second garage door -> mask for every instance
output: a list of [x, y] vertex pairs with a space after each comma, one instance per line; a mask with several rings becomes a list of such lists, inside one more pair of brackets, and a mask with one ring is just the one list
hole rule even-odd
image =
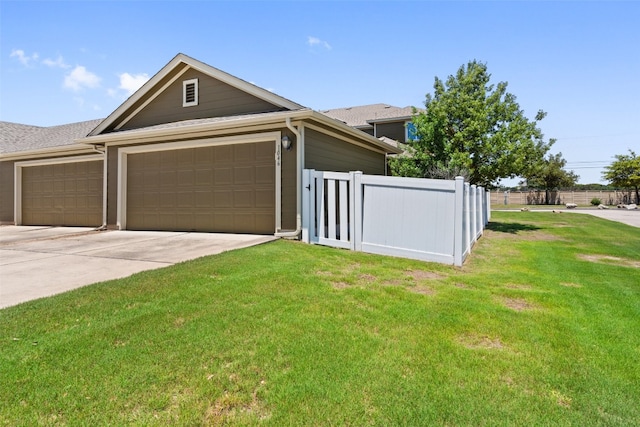
[[85, 161], [22, 167], [22, 225], [86, 226], [93, 227], [102, 225], [103, 161]]
[[198, 231], [238, 233], [273, 234], [275, 230], [275, 162], [273, 142], [261, 142], [130, 154], [127, 159], [127, 229], [142, 230]]

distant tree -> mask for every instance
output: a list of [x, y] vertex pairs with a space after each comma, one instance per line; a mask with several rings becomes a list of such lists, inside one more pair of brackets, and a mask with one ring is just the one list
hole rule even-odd
[[536, 168], [526, 177], [528, 187], [541, 190], [545, 190], [545, 204], [550, 204], [550, 199], [549, 195], [550, 191], [556, 190], [565, 187], [573, 187], [579, 178], [573, 171], [567, 171], [563, 168], [566, 166], [566, 160], [562, 158], [562, 152], [554, 155], [550, 154], [543, 161], [536, 165]]
[[474, 61], [460, 67], [455, 75], [450, 75], [445, 82], [435, 76], [434, 95], [427, 94], [425, 102], [426, 110], [416, 113], [412, 121], [417, 139], [409, 141], [407, 152], [390, 162], [392, 173], [399, 176], [431, 177], [431, 171], [467, 171], [470, 183], [489, 187], [495, 186], [500, 178], [512, 178], [530, 174], [532, 167], [540, 163], [554, 141], [545, 142], [537, 123], [545, 117], [546, 113], [539, 110], [534, 121], [528, 120], [516, 101], [516, 97], [506, 91], [507, 83], [502, 81], [495, 86], [489, 83], [490, 77], [486, 64]]
[[640, 204], [640, 157], [638, 157], [634, 151], [630, 150], [628, 155], [615, 155], [616, 160], [606, 167], [603, 173], [603, 177], [615, 186], [627, 189], [633, 189], [635, 192], [636, 203]]

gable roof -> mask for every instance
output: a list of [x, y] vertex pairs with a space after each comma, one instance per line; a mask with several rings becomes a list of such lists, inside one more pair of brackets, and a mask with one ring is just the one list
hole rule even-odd
[[382, 103], [359, 106], [340, 108], [321, 111], [325, 115], [343, 122], [350, 126], [360, 128], [370, 128], [373, 123], [387, 121], [399, 121], [412, 119], [413, 113], [413, 107], [397, 107]]
[[[188, 56], [180, 53], [166, 65], [95, 128], [90, 132], [89, 136], [97, 135], [114, 126], [118, 129], [117, 122], [127, 121], [165, 90], [168, 84], [161, 84], [170, 74], [175, 74], [172, 82], [189, 69], [194, 69], [231, 86], [272, 104], [286, 110], [297, 110], [305, 108], [303, 106], [278, 95]], [[133, 107], [142, 100], [142, 105], [130, 112]]]
[[0, 155], [27, 152], [64, 147], [75, 144], [75, 140], [84, 137], [102, 121], [102, 119], [87, 121], [48, 127], [42, 127], [26, 125], [8, 122], [0, 122]]

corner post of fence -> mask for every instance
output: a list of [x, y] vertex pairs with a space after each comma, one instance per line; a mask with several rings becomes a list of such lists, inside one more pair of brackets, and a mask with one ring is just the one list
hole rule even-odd
[[484, 224], [486, 227], [491, 219], [491, 203], [490, 190], [487, 190], [485, 197], [486, 197], [486, 200], [485, 209], [486, 207], [485, 224]]
[[477, 204], [476, 200], [477, 196], [477, 187], [475, 184], [470, 186], [470, 201], [469, 208], [471, 216], [470, 220], [471, 232], [471, 238], [470, 242], [475, 242], [477, 234]]
[[484, 228], [484, 199], [483, 201], [484, 188], [478, 185], [477, 190], [477, 221], [477, 227], [478, 236], [482, 235]]
[[454, 199], [454, 257], [454, 266], [462, 266], [464, 249], [464, 229], [463, 225], [464, 217], [464, 178], [459, 176], [455, 178]]
[[362, 176], [362, 171], [359, 171], [350, 172], [351, 193], [350, 191], [350, 216], [351, 220], [350, 223], [351, 249], [357, 251], [362, 251], [363, 212], [363, 199]]
[[469, 183], [464, 183], [464, 211], [465, 237], [465, 250], [470, 250], [472, 241], [471, 234], [472, 230], [471, 217], [471, 188]]
[[312, 174], [313, 171], [305, 168], [302, 175], [302, 241], [306, 243], [310, 243], [310, 226], [313, 216], [311, 200], [313, 200], [311, 188]]

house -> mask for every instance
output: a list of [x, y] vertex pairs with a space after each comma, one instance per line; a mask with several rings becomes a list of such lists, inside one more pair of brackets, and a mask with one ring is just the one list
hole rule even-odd
[[406, 143], [414, 138], [413, 128], [411, 121], [414, 114], [414, 108], [409, 106], [403, 108], [380, 103], [376, 104], [342, 108], [320, 111], [325, 115], [341, 121], [350, 126], [383, 140], [397, 147], [397, 142]]
[[360, 170], [367, 174], [385, 175], [387, 154], [400, 153], [399, 149], [375, 136], [387, 133], [386, 117], [377, 113], [362, 125], [357, 126], [335, 114], [320, 113], [277, 95], [180, 53], [105, 119], [44, 128], [5, 122], [0, 123], [0, 222], [4, 224], [86, 226], [121, 229], [273, 234], [280, 236], [298, 236], [301, 227], [302, 169], [339, 171]]

